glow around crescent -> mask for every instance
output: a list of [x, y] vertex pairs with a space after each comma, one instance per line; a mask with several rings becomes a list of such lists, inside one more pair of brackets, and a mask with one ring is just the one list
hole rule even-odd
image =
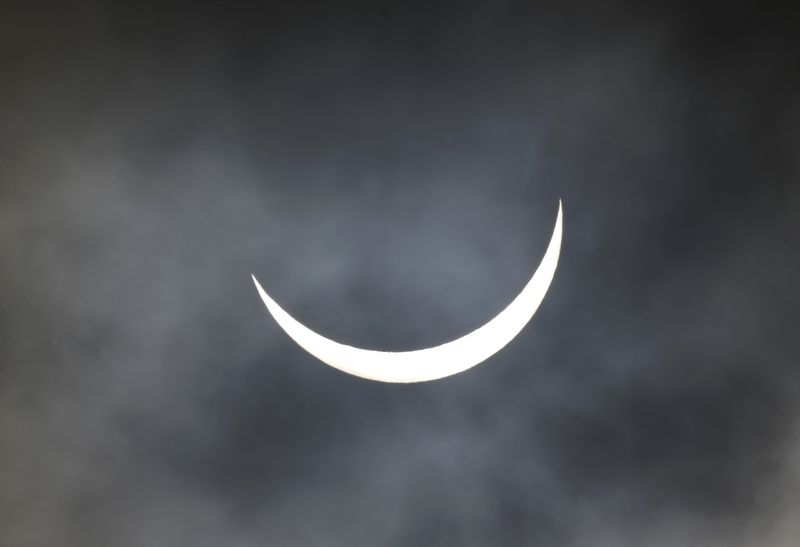
[[500, 313], [481, 327], [453, 341], [429, 348], [402, 352], [391, 352], [363, 349], [335, 342], [316, 333], [297, 321], [279, 306], [263, 289], [253, 275], [253, 281], [266, 307], [283, 330], [298, 344], [309, 353], [325, 363], [344, 372], [367, 379], [385, 382], [406, 383], [429, 381], [449, 376], [466, 370], [482, 362], [503, 348], [521, 331], [534, 315], [546, 293], [556, 270], [562, 238], [562, 209], [560, 200], [558, 213], [553, 233], [545, 254], [538, 268], [520, 294]]

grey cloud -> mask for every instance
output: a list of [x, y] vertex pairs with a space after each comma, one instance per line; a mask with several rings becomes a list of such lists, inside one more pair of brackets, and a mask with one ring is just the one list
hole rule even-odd
[[[706, 13], [569, 5], [531, 8], [513, 2], [449, 10], [415, 5], [296, 14], [285, 7], [266, 14], [95, 6], [43, 15], [18, 7], [16, 29], [1, 32], [6, 86], [0, 91], [0, 280], [0, 543], [17, 546], [300, 545], [791, 545], [796, 517], [797, 267], [797, 84], [786, 54], [793, 42], [780, 18], [725, 12], [735, 31], [706, 26]], [[532, 324], [490, 363], [448, 380], [413, 386], [378, 385], [342, 375], [304, 355], [269, 319], [248, 278], [252, 272], [299, 319], [346, 344], [405, 350], [438, 343], [479, 326], [512, 299], [536, 266], [548, 241], [558, 198], [565, 203], [565, 245], [555, 282]]]

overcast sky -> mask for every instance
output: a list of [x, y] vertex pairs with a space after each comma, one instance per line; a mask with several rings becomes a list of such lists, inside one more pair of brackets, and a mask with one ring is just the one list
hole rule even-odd
[[[263, 4], [258, 9], [193, 4], [4, 2], [0, 17], [0, 545], [11, 547], [342, 546], [791, 547], [800, 535], [800, 290], [800, 17], [784, 8], [697, 2], [693, 7], [616, 2], [397, 2]], [[533, 321], [500, 353], [464, 374], [429, 383], [398, 386], [361, 380], [327, 367], [296, 346], [269, 317], [250, 280], [251, 272], [296, 319], [340, 342], [372, 349], [410, 351], [462, 336], [494, 316], [521, 290], [540, 261], [552, 232], [559, 198], [564, 203], [564, 240], [556, 278]]]

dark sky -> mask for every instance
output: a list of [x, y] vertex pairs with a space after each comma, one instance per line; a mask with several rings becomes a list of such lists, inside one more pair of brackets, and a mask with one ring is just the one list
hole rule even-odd
[[[0, 542], [3, 547], [348, 546], [791, 547], [800, 533], [800, 290], [800, 16], [779, 4], [594, 2], [299, 2], [253, 6], [12, 2], [0, 6]], [[250, 273], [296, 318], [339, 342], [375, 349], [406, 350], [439, 344], [473, 330], [500, 311], [525, 285], [549, 242], [559, 197], [564, 203], [564, 238], [557, 276], [535, 318], [509, 346], [480, 366], [445, 380], [413, 385], [380, 384], [342, 374], [304, 353], [273, 322], [253, 289]]]

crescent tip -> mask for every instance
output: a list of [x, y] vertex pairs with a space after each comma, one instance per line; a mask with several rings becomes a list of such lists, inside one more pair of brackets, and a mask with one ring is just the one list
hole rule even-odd
[[265, 304], [270, 300], [271, 300], [266, 293], [258, 281], [255, 277], [254, 274], [251, 274], [251, 277], [258, 292]]

